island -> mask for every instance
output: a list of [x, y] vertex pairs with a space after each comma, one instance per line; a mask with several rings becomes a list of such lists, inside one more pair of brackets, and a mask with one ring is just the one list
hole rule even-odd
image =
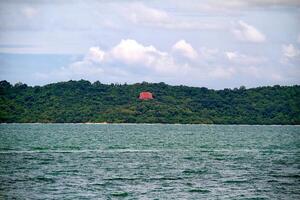
[[[150, 83], [146, 82], [131, 84], [104, 84], [97, 81], [93, 83], [85, 80], [72, 81], [54, 83], [41, 86], [29, 86], [23, 83], [17, 83], [13, 85], [7, 81], [4, 80], [0, 82], [0, 123], [7, 123], [125, 123], [144, 123], [199, 124], [300, 124], [300, 85], [288, 86], [269, 86], [245, 89], [244, 85], [238, 88], [227, 88], [220, 90], [209, 89], [204, 87], [174, 86], [163, 83]], [[148, 100], [142, 100], [147, 97]], [[141, 93], [145, 91], [149, 93]]]

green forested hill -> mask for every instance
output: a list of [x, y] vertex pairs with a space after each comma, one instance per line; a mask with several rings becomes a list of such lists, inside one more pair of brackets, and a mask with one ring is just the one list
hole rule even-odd
[[[204, 123], [227, 124], [300, 124], [300, 86], [284, 86], [262, 87], [251, 89], [245, 89], [243, 86], [238, 89], [210, 90], [212, 89], [182, 86], [172, 86], [162, 83], [144, 83], [130, 85], [106, 84], [102, 84], [99, 82], [90, 83], [89, 81], [82, 80], [76, 81], [61, 82], [44, 86], [40, 86], [30, 87], [25, 84], [18, 84], [12, 85], [6, 81], [0, 81], [0, 122], [113, 122], [118, 123], [122, 122], [127, 123]], [[141, 91], [150, 91], [155, 95], [155, 99], [143, 101], [138, 99], [138, 96]]]

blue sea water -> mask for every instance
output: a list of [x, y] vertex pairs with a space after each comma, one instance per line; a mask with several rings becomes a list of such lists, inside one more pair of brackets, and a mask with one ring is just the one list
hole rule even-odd
[[300, 199], [300, 126], [268, 126], [226, 125], [163, 125], [131, 124], [125, 125], [115, 124], [0, 124], [0, 199]]

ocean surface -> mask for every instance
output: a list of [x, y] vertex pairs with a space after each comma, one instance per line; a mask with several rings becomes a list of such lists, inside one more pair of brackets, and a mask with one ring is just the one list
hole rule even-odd
[[0, 199], [170, 199], [294, 199], [300, 199], [300, 126], [197, 125], [123, 125], [113, 124], [109, 125], [95, 124], [0, 124]]

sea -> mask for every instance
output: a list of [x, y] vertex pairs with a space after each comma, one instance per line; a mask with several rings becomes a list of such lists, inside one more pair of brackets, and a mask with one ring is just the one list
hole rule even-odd
[[241, 199], [245, 200], [276, 199], [288, 199], [295, 200], [300, 199], [300, 126], [271, 126], [249, 125], [188, 125], [146, 124], [0, 124], [0, 199], [147, 199]]

